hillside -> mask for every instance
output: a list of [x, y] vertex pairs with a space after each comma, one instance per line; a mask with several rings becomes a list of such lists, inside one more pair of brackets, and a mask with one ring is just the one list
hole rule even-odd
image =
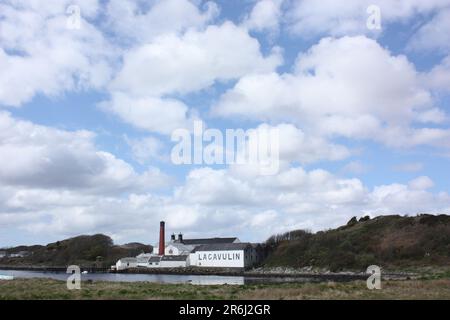
[[105, 235], [98, 234], [90, 236], [83, 235], [59, 241], [42, 246], [38, 245], [30, 246], [21, 246], [0, 250], [8, 252], [8, 257], [0, 258], [0, 265], [31, 266], [65, 266], [73, 264], [83, 266], [88, 266], [107, 267], [113, 264], [120, 258], [128, 256], [135, 256], [143, 252], [151, 252], [152, 248], [151, 246], [138, 243], [133, 243], [122, 245], [114, 245], [112, 239]]
[[347, 225], [336, 229], [319, 232], [312, 234], [306, 231], [300, 230], [270, 237], [266, 242], [271, 252], [265, 262], [265, 266], [314, 267], [326, 268], [333, 271], [348, 269], [363, 270], [373, 264], [386, 268], [403, 268], [425, 266], [441, 266], [450, 265], [450, 216], [444, 215], [436, 216], [425, 214], [414, 217], [410, 217], [394, 215], [390, 216], [380, 216], [371, 220], [368, 216], [358, 220], [354, 216]]

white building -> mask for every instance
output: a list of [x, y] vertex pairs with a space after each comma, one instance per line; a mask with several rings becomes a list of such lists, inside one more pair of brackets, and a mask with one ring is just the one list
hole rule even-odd
[[228, 243], [226, 244], [208, 244], [199, 246], [195, 248], [194, 252], [190, 253], [189, 258], [190, 266], [200, 267], [227, 268], [247, 268], [259, 262], [261, 257], [261, 253], [259, 249], [259, 246], [248, 243]]
[[223, 238], [215, 238], [183, 239], [181, 232], [176, 239], [175, 233], [171, 235], [171, 240], [165, 246], [164, 231], [165, 225], [163, 221], [160, 224], [160, 233], [161, 249], [158, 243], [151, 254], [141, 254], [134, 258], [124, 258], [119, 260], [116, 264], [116, 269], [119, 270], [136, 267], [157, 268], [180, 268], [191, 267], [230, 268], [237, 268], [244, 269], [255, 265], [262, 261], [264, 253], [260, 244], [241, 243], [239, 239], [235, 237]]
[[147, 267], [148, 265], [148, 260], [154, 255], [147, 253], [143, 253], [136, 256], [137, 262], [137, 267]]
[[173, 256], [188, 255], [195, 249], [195, 245], [186, 245], [182, 243], [172, 242], [170, 242], [165, 248], [165, 256]]
[[[164, 255], [187, 255], [193, 251], [197, 246], [207, 244], [217, 244], [236, 243], [240, 243], [240, 241], [237, 237], [219, 238], [210, 238], [188, 239], [184, 239], [181, 233], [176, 240], [174, 233], [171, 236], [171, 241], [165, 245]], [[159, 242], [153, 246], [153, 255], [158, 255], [159, 247]]]
[[150, 268], [159, 268], [160, 266], [161, 256], [156, 255], [147, 253], [142, 253], [136, 257], [137, 261], [137, 267]]
[[160, 266], [161, 260], [161, 256], [152, 256], [148, 261], [148, 267], [151, 268], [159, 268]]
[[160, 264], [161, 269], [162, 268], [184, 268], [188, 266], [189, 266], [189, 255], [164, 255], [166, 256], [162, 256]]
[[137, 258], [133, 257], [125, 257], [127, 258], [122, 258], [117, 261], [116, 266], [116, 270], [121, 271], [119, 270], [124, 270], [130, 268], [136, 268], [138, 265]]

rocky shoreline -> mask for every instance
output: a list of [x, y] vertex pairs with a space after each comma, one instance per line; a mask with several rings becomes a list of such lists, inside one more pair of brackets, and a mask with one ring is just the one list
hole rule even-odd
[[[308, 267], [300, 268], [276, 267], [272, 268], [265, 268], [263, 267], [254, 269], [249, 272], [253, 275], [264, 276], [273, 276], [296, 277], [311, 277], [332, 278], [336, 278], [343, 277], [341, 278], [365, 279], [369, 276], [366, 272], [358, 271], [346, 271], [332, 272], [329, 270], [321, 268]], [[419, 278], [417, 273], [397, 271], [382, 271], [382, 277], [386, 280], [409, 280]]]

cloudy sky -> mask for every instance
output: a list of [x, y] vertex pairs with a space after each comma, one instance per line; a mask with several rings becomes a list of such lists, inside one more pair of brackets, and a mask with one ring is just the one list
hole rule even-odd
[[[186, 237], [237, 236], [244, 241], [261, 241], [273, 233], [302, 228], [315, 231], [342, 225], [352, 216], [392, 214], [450, 213], [450, 0], [349, 0], [345, 1], [287, 0], [162, 0], [0, 0], [0, 246], [49, 242], [81, 234], [106, 233], [118, 243], [137, 241], [151, 244], [157, 240], [158, 222], [165, 219], [169, 232], [184, 232]], [[244, 166], [174, 165], [170, 159], [172, 130], [191, 127], [194, 119], [201, 119], [209, 128], [277, 128], [280, 135], [280, 170], [277, 174], [264, 176]], [[380, 10], [381, 29], [369, 28], [373, 13], [371, 4]]]

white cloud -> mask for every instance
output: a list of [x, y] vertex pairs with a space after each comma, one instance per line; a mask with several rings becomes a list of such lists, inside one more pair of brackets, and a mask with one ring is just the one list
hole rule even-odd
[[142, 241], [147, 243], [157, 241], [158, 220], [166, 220], [168, 232], [186, 232], [186, 236], [238, 236], [244, 241], [261, 241], [273, 233], [302, 228], [317, 230], [343, 225], [351, 216], [367, 214], [373, 215], [398, 213], [413, 214], [419, 212], [450, 213], [450, 196], [444, 192], [435, 194], [427, 190], [433, 185], [428, 177], [420, 177], [407, 184], [390, 184], [377, 186], [370, 190], [358, 179], [343, 179], [327, 171], [318, 169], [307, 171], [300, 167], [286, 168], [275, 176], [244, 176], [232, 170], [216, 170], [209, 168], [193, 169], [172, 196], [157, 196], [150, 193], [132, 193], [125, 197], [114, 197], [81, 193], [74, 190], [63, 191], [55, 189], [22, 189], [0, 188], [0, 198], [10, 199], [0, 205], [0, 220], [3, 226], [15, 221], [15, 227], [37, 233], [52, 233], [60, 237], [92, 232], [104, 232], [124, 241]]
[[123, 65], [109, 87], [111, 94], [111, 100], [101, 104], [103, 110], [117, 115], [124, 121], [138, 128], [160, 133], [167, 134], [178, 128], [191, 128], [194, 116], [189, 114], [189, 107], [179, 100], [169, 98], [166, 96], [195, 92], [209, 87], [218, 81], [226, 81], [236, 79], [246, 74], [273, 71], [281, 62], [282, 58], [278, 48], [273, 48], [271, 54], [267, 56], [262, 55], [258, 41], [250, 36], [245, 28], [237, 26], [230, 22], [226, 22], [218, 26], [212, 25], [203, 30], [190, 29], [181, 35], [173, 33], [163, 34], [145, 44], [136, 46], [125, 53]]
[[169, 159], [168, 152], [166, 149], [165, 144], [160, 140], [152, 136], [148, 136], [141, 139], [132, 139], [126, 138], [127, 143], [130, 145], [132, 152], [133, 156], [139, 163], [144, 164], [149, 162], [153, 160], [161, 161], [165, 161]]
[[[177, 192], [176, 201], [195, 204], [205, 214], [201, 217], [205, 223], [211, 219], [217, 219], [218, 211], [223, 217], [223, 222], [231, 230], [239, 230], [238, 223], [249, 227], [262, 237], [278, 231], [292, 230], [295, 226], [317, 230], [345, 223], [351, 216], [365, 213], [371, 215], [400, 213], [405, 214], [415, 214], [419, 212], [444, 213], [450, 212], [450, 196], [446, 193], [434, 194], [427, 190], [434, 185], [428, 177], [419, 177], [411, 181], [408, 185], [396, 184], [377, 186], [370, 190], [358, 179], [342, 179], [324, 170], [306, 171], [299, 167], [285, 169], [275, 176], [245, 176], [231, 170], [216, 170], [204, 168], [191, 171], [184, 185]], [[263, 230], [256, 230], [255, 226], [269, 221], [276, 222]], [[202, 228], [197, 223], [195, 228]]]
[[[5, 0], [0, 5], [0, 105], [21, 106], [37, 95], [58, 96], [68, 92], [93, 89], [107, 92], [110, 96], [100, 105], [103, 109], [141, 130], [167, 135], [177, 128], [190, 128], [194, 114], [178, 97], [210, 88], [218, 83], [237, 84], [220, 98], [214, 110], [216, 115], [268, 122], [254, 125], [258, 128], [277, 128], [280, 132], [280, 173], [263, 177], [247, 167], [236, 165], [224, 169], [194, 168], [170, 195], [163, 189], [173, 181], [159, 169], [150, 167], [141, 173], [114, 154], [97, 149], [93, 132], [60, 130], [17, 119], [6, 113], [0, 113], [0, 229], [52, 235], [58, 238], [101, 231], [124, 241], [156, 241], [159, 220], [167, 220], [169, 230], [188, 232], [188, 236], [238, 236], [245, 241], [259, 241], [274, 233], [300, 228], [317, 230], [342, 225], [353, 215], [430, 212], [450, 214], [450, 197], [447, 192], [434, 193], [434, 182], [426, 176], [420, 176], [405, 184], [387, 182], [369, 189], [360, 179], [343, 178], [323, 169], [307, 170], [297, 165], [347, 159], [353, 152], [334, 138], [370, 139], [395, 147], [426, 145], [450, 147], [450, 131], [444, 127], [448, 118], [444, 110], [437, 108], [432, 93], [448, 90], [450, 65], [448, 57], [428, 73], [419, 73], [404, 55], [394, 55], [376, 42], [365, 37], [326, 38], [299, 56], [291, 73], [278, 74], [276, 70], [283, 64], [281, 48], [263, 46], [249, 32], [276, 33], [286, 19], [291, 32], [303, 36], [373, 33], [366, 28], [368, 1], [350, 0], [343, 3], [328, 1], [292, 1], [293, 7], [282, 17], [281, 0], [262, 0], [257, 2], [248, 15], [241, 16], [240, 26], [222, 19], [219, 25], [208, 25], [217, 18], [218, 6], [211, 2], [180, 0], [150, 1], [108, 1], [105, 8], [96, 0], [80, 1], [82, 22], [80, 30], [67, 30], [66, 8], [75, 1]], [[383, 1], [379, 2], [383, 26], [426, 14], [434, 15], [432, 20], [421, 28], [411, 42], [411, 47], [445, 52], [448, 48], [447, 34], [438, 30], [446, 27], [447, 10], [437, 13], [437, 9], [450, 5], [448, 1]], [[144, 165], [160, 156], [164, 145], [153, 136], [129, 141], [134, 157]], [[364, 163], [350, 162], [345, 170], [360, 173], [366, 168]], [[419, 171], [423, 165], [406, 164], [400, 170]], [[426, 127], [427, 122], [441, 126]]]
[[433, 187], [434, 185], [434, 183], [429, 177], [425, 176], [421, 176], [419, 177], [414, 179], [409, 182], [408, 186], [413, 190], [426, 190]]
[[46, 0], [5, 0], [1, 1], [10, 7], [18, 10], [23, 11], [29, 10], [33, 12], [39, 12], [43, 16], [51, 16], [60, 15], [61, 13], [65, 14], [67, 9], [71, 5], [76, 5], [80, 7], [83, 16], [89, 18], [94, 18], [99, 13], [100, 5], [99, 0], [81, 0], [83, 1], [71, 0], [48, 1]]
[[105, 26], [121, 38], [135, 42], [141, 43], [145, 43], [162, 34], [173, 33], [181, 33], [191, 28], [201, 29], [209, 22], [210, 22], [219, 14], [219, 7], [213, 2], [207, 2], [203, 4], [203, 11], [193, 1], [185, 0], [167, 0], [146, 2], [141, 0], [110, 0], [106, 7], [106, 19]]
[[251, 219], [250, 223], [253, 227], [258, 228], [266, 228], [269, 226], [271, 226], [276, 223], [277, 219], [279, 218], [279, 214], [276, 211], [272, 210], [268, 210], [254, 215]]
[[427, 212], [448, 214], [450, 209], [449, 205], [450, 197], [448, 193], [442, 192], [435, 194], [423, 189], [414, 189], [410, 188], [406, 185], [400, 184], [389, 184], [375, 187], [373, 191], [370, 195], [370, 202], [372, 209], [366, 211], [372, 214], [372, 216], [380, 214], [394, 213], [398, 213], [414, 215], [420, 212]]
[[188, 108], [185, 104], [178, 100], [153, 97], [137, 98], [133, 98], [121, 93], [112, 93], [111, 100], [102, 102], [99, 106], [102, 110], [116, 115], [124, 121], [140, 129], [163, 134], [169, 134], [174, 130], [178, 128], [190, 128], [192, 123], [188, 114]]
[[68, 29], [66, 11], [71, 1], [50, 2], [46, 1], [8, 1], [0, 5], [0, 29], [2, 33], [0, 40], [0, 67], [2, 71], [0, 78], [0, 104], [11, 106], [19, 106], [29, 101], [37, 94], [43, 94], [49, 96], [56, 96], [68, 91], [81, 90], [92, 88], [102, 88], [110, 78], [112, 70], [110, 64], [111, 49], [101, 33], [86, 20], [95, 16], [97, 9], [97, 1], [84, 1], [80, 6], [82, 12], [81, 19], [81, 28], [77, 30]]
[[167, 186], [169, 181], [168, 177], [155, 168], [139, 174], [127, 163], [111, 154], [97, 149], [94, 143], [94, 133], [86, 131], [80, 131], [70, 132], [37, 125], [29, 122], [15, 119], [6, 113], [0, 113], [0, 154], [2, 154], [2, 164], [0, 168], [0, 181], [3, 186], [21, 187], [33, 189], [49, 189], [78, 190], [91, 193], [112, 193], [119, 194], [124, 191], [143, 190]]
[[[242, 78], [233, 90], [227, 93], [222, 99], [217, 108], [218, 113], [224, 115], [247, 115], [261, 118], [278, 116], [286, 119], [293, 115], [297, 118], [321, 116], [325, 114], [349, 116], [370, 114], [389, 122], [400, 122], [412, 117], [414, 109], [430, 103], [429, 93], [419, 87], [414, 66], [403, 56], [393, 56], [374, 41], [364, 37], [345, 37], [340, 39], [324, 38], [306, 53], [299, 55], [296, 73], [279, 75], [275, 73], [252, 75]], [[256, 96], [257, 91], [262, 94]]]
[[133, 49], [125, 54], [123, 67], [114, 80], [111, 87], [113, 91], [120, 91], [139, 96], [160, 96], [165, 94], [186, 93], [203, 89], [213, 85], [215, 81], [224, 81], [238, 78], [248, 73], [261, 72], [267, 72], [275, 69], [281, 62], [280, 54], [276, 48], [272, 54], [266, 57], [261, 54], [259, 42], [250, 36], [245, 28], [238, 27], [228, 21], [219, 26], [209, 26], [203, 31], [190, 30], [181, 36], [174, 34], [167, 34], [159, 36], [151, 42]]
[[283, 123], [275, 126], [264, 124], [259, 125], [256, 129], [259, 130], [269, 130], [274, 129], [278, 131], [279, 135], [279, 150], [280, 160], [285, 161], [288, 163], [295, 161], [305, 164], [311, 163], [322, 160], [327, 160], [332, 161], [341, 160], [347, 158], [351, 153], [345, 146], [331, 143], [320, 137], [309, 135], [307, 135], [300, 129], [291, 124]]
[[440, 11], [430, 20], [425, 23], [412, 37], [408, 45], [409, 49], [431, 51], [429, 50], [447, 52], [450, 50], [450, 35], [448, 31], [450, 28], [450, 7]]
[[274, 176], [260, 176], [244, 177], [237, 172], [233, 171], [206, 169], [197, 169], [192, 171], [187, 178], [185, 186], [178, 190], [177, 196], [200, 205], [217, 205], [238, 206], [244, 204], [249, 207], [271, 207], [286, 212], [307, 213], [307, 211], [296, 211], [297, 203], [309, 203], [315, 206], [350, 205], [364, 200], [365, 188], [358, 179], [339, 179], [328, 172], [323, 170], [314, 170], [306, 173], [301, 167], [287, 169]]
[[421, 76], [405, 56], [394, 56], [375, 41], [362, 36], [336, 39], [330, 38], [323, 39], [306, 53], [298, 55], [295, 73], [280, 74], [275, 73], [257, 74], [242, 77], [234, 87], [223, 95], [213, 109], [213, 114], [224, 117], [241, 117], [266, 121], [289, 121], [297, 124], [307, 133], [322, 136], [341, 136], [354, 139], [372, 139], [393, 146], [410, 146], [422, 144], [449, 145], [446, 141], [450, 136], [450, 131], [446, 129], [419, 127], [411, 126], [416, 122], [442, 122], [444, 112], [435, 108], [429, 91], [422, 85]]
[[244, 21], [243, 25], [251, 30], [262, 32], [262, 31], [277, 32], [279, 28], [280, 21], [282, 16], [282, 12], [281, 7], [283, 0], [258, 0], [248, 16]]
[[331, 35], [336, 36], [362, 34], [370, 34], [374, 31], [367, 28], [366, 24], [369, 14], [366, 9], [371, 5], [375, 5], [379, 7], [381, 11], [381, 24], [382, 30], [386, 28], [388, 24], [395, 22], [404, 22], [418, 15], [429, 14], [450, 5], [450, 1], [446, 0], [433, 0], [429, 1], [415, 0], [401, 0], [397, 1], [385, 0], [379, 0], [375, 2], [370, 0], [349, 0], [338, 2], [331, 0], [316, 1], [314, 0], [300, 0], [292, 2], [292, 6], [287, 11], [288, 29], [293, 33], [305, 37], [311, 37], [321, 35]]
[[176, 191], [176, 197], [193, 204], [226, 205], [250, 204], [257, 201], [257, 194], [249, 187], [247, 182], [227, 174], [226, 170], [214, 170], [210, 168], [202, 168], [200, 169], [193, 170], [186, 176], [186, 185]]
[[442, 92], [446, 93], [450, 92], [450, 55], [449, 55], [443, 59], [440, 64], [435, 66], [427, 73], [423, 74], [423, 83], [429, 88], [438, 92]]
[[202, 209], [195, 205], [193, 206], [178, 205], [174, 204], [175, 205], [169, 205], [164, 208], [164, 214], [166, 222], [173, 228], [178, 228], [180, 229], [193, 227], [195, 225], [200, 222], [200, 218], [202, 215], [201, 210]]
[[365, 173], [369, 170], [368, 166], [364, 164], [359, 161], [351, 161], [344, 166], [342, 170], [346, 173], [354, 174], [359, 175]]
[[435, 108], [433, 108], [426, 111], [420, 112], [422, 113], [417, 114], [416, 119], [417, 122], [424, 123], [429, 123], [440, 124], [445, 122], [449, 119], [448, 118], [447, 114], [441, 109]]

